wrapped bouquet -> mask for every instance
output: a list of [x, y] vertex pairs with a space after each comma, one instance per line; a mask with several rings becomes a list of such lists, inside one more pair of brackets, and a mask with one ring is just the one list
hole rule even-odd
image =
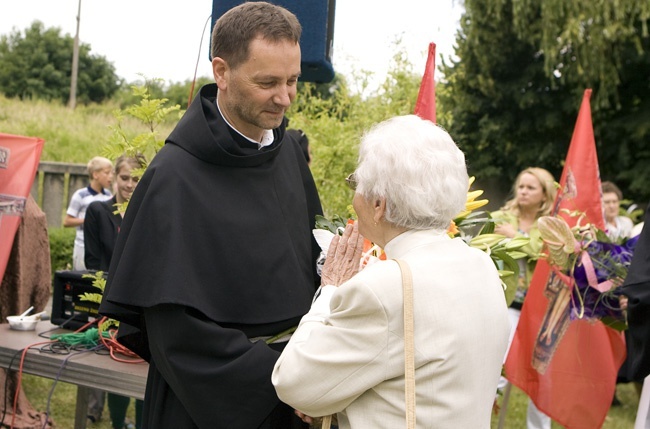
[[619, 330], [625, 329], [625, 316], [619, 302], [621, 293], [619, 288], [626, 276], [638, 237], [627, 238], [621, 243], [612, 242], [603, 231], [590, 224], [581, 224], [580, 219], [572, 229], [563, 218], [558, 216], [546, 216], [539, 219], [538, 224], [541, 235], [546, 245], [546, 250], [542, 255], [548, 262], [555, 275], [567, 288], [567, 297], [571, 320], [580, 319], [599, 320]]

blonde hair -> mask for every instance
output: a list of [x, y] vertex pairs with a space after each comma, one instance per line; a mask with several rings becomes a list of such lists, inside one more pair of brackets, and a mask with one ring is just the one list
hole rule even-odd
[[106, 168], [113, 168], [113, 163], [107, 158], [99, 156], [95, 156], [89, 161], [87, 165], [87, 169], [88, 175], [91, 181], [93, 178], [93, 174], [98, 171], [102, 170]]
[[545, 169], [538, 167], [529, 167], [520, 172], [516, 179], [511, 192], [514, 196], [509, 200], [505, 204], [500, 210], [510, 212], [519, 217], [520, 212], [516, 197], [516, 191], [519, 185], [521, 179], [524, 174], [529, 174], [535, 177], [541, 185], [544, 193], [545, 199], [538, 210], [536, 217], [546, 216], [550, 214], [553, 206], [557, 191], [554, 178], [550, 172]]

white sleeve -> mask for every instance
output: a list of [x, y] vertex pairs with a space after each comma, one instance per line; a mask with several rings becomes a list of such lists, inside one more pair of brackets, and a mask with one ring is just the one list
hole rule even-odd
[[81, 206], [81, 202], [80, 193], [78, 189], [73, 195], [71, 199], [68, 207], [66, 213], [67, 214], [73, 217], [79, 218], [80, 216]]

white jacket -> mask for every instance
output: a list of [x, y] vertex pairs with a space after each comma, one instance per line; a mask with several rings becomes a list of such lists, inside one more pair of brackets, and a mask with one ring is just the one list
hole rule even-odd
[[416, 410], [417, 428], [489, 428], [492, 408], [510, 330], [504, 293], [494, 264], [484, 252], [470, 247], [460, 239], [453, 239], [432, 231], [410, 231], [400, 235], [387, 244], [385, 250], [388, 260], [372, 264], [340, 287], [327, 286], [320, 289], [310, 312], [305, 316], [274, 367], [272, 381], [281, 400], [312, 417], [338, 413], [339, 429], [401, 428], [405, 426], [405, 416], [402, 279], [399, 267], [393, 258], [408, 262], [413, 275], [415, 342]]

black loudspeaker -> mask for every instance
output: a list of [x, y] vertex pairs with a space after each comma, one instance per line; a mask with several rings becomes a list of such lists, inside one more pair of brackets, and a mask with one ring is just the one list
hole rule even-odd
[[93, 279], [85, 276], [94, 272], [90, 271], [56, 271], [54, 276], [53, 285], [53, 293], [51, 317], [51, 322], [64, 328], [75, 330], [84, 326], [88, 323], [96, 320], [102, 317], [98, 313], [99, 304], [89, 301], [82, 300], [81, 297], [84, 293], [97, 293], [101, 294], [101, 290], [93, 286]]
[[[272, 0], [268, 2], [284, 7], [296, 15], [302, 26], [302, 35], [300, 43], [302, 56], [301, 63], [301, 81], [308, 82], [324, 83], [331, 82], [334, 77], [334, 70], [332, 64], [332, 50], [334, 29], [335, 7], [336, 0]], [[213, 0], [212, 17], [212, 29], [218, 18], [231, 8], [245, 2], [241, 0]]]

